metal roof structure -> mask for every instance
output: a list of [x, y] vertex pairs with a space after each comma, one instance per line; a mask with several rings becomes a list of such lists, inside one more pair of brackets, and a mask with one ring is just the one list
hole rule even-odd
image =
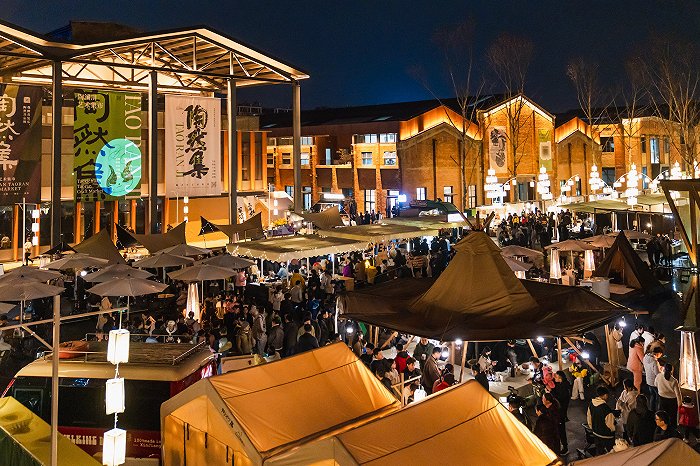
[[289, 84], [309, 77], [306, 73], [282, 61], [224, 34], [203, 26], [141, 34], [118, 40], [81, 44], [57, 41], [0, 21], [0, 75], [4, 82], [51, 85], [52, 79], [52, 62], [61, 61], [63, 69], [63, 84], [67, 86], [87, 86], [148, 90], [150, 71], [158, 71], [158, 87], [160, 91], [195, 92], [209, 92], [226, 89], [226, 79], [234, 78], [238, 87], [265, 84]]

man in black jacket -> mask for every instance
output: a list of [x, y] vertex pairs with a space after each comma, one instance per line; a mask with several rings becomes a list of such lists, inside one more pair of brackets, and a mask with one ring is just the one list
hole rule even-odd
[[296, 348], [296, 354], [300, 353], [314, 349], [320, 347], [316, 338], [312, 333], [312, 327], [309, 323], [303, 325], [304, 332], [299, 338]]
[[615, 423], [613, 411], [608, 405], [607, 401], [609, 397], [609, 390], [603, 386], [599, 386], [596, 391], [597, 397], [592, 400], [587, 412], [587, 421], [593, 433], [596, 447], [596, 454], [599, 455], [606, 453], [614, 446], [615, 436]]
[[281, 320], [279, 316], [274, 316], [272, 320], [267, 343], [268, 347], [268, 353], [273, 356], [275, 352], [282, 355], [284, 346], [285, 338], [284, 332], [280, 326]]
[[297, 342], [298, 330], [298, 325], [293, 320], [291, 313], [284, 315], [285, 324], [284, 325], [284, 351], [283, 356], [289, 356], [293, 355], [296, 347]]

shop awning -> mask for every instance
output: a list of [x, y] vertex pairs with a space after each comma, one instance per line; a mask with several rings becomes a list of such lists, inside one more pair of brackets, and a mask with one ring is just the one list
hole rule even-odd
[[368, 241], [361, 242], [356, 240], [334, 237], [321, 237], [317, 235], [295, 235], [293, 236], [275, 237], [266, 239], [246, 242], [232, 243], [227, 246], [228, 252], [235, 255], [281, 262], [292, 260], [331, 254], [341, 254], [353, 251], [361, 251], [367, 248]]
[[341, 308], [349, 318], [420, 336], [442, 340], [460, 339], [474, 341], [487, 341], [544, 336], [567, 336], [579, 334], [620, 317], [627, 311], [625, 307], [604, 298], [584, 288], [517, 279], [500, 254], [500, 250], [484, 232], [476, 232], [469, 235], [454, 247], [457, 253], [443, 273], [433, 283], [428, 279], [398, 279], [349, 293], [341, 301]]
[[[261, 464], [271, 457], [294, 448], [320, 436], [348, 429], [400, 409], [400, 403], [343, 343], [337, 343], [277, 361], [218, 376], [203, 379], [161, 405], [161, 418], [164, 464], [184, 464], [185, 450], [188, 464], [230, 465], [233, 457], [236, 464]], [[185, 428], [189, 435], [182, 436]]]
[[277, 466], [288, 466], [300, 464], [381, 465], [456, 464], [484, 465], [488, 464], [540, 466], [558, 463], [556, 454], [512, 415], [476, 381], [469, 381], [414, 403], [403, 409], [350, 430], [305, 444], [294, 450], [270, 459], [266, 464]]
[[371, 224], [341, 227], [335, 228], [331, 230], [321, 231], [320, 235], [328, 237], [342, 238], [359, 241], [368, 242], [379, 242], [397, 239], [407, 239], [425, 236], [435, 236], [439, 232], [435, 229], [421, 228], [416, 226], [384, 223]]

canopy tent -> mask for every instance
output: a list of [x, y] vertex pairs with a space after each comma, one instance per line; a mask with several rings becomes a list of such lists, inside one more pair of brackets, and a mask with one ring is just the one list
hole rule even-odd
[[438, 234], [438, 230], [422, 228], [408, 225], [378, 223], [376, 224], [368, 224], [335, 228], [329, 231], [321, 231], [319, 235], [368, 242], [378, 242], [387, 241], [395, 239], [406, 239], [425, 236], [434, 236]]
[[272, 458], [322, 435], [349, 429], [399, 409], [400, 404], [359, 359], [341, 342], [267, 364], [201, 380], [161, 405], [161, 435], [163, 442], [163, 464], [169, 465], [182, 464], [186, 454], [187, 464], [230, 465], [234, 457], [236, 465], [264, 465]]
[[560, 242], [554, 243], [545, 247], [545, 249], [557, 249], [563, 252], [582, 252], [588, 250], [593, 250], [598, 248], [581, 240], [566, 240]]
[[333, 206], [321, 212], [316, 213], [312, 212], [299, 214], [303, 219], [314, 224], [318, 229], [325, 230], [329, 230], [338, 227], [344, 226], [344, 223], [340, 215], [340, 211], [338, 206]]
[[411, 404], [406, 408], [347, 431], [307, 443], [298, 448], [271, 459], [266, 464], [277, 466], [304, 464], [380, 465], [439, 464], [462, 464], [545, 465], [557, 463], [557, 456], [520, 422], [497, 400], [490, 395], [478, 382], [472, 380]]
[[108, 230], [101, 230], [101, 231], [78, 244], [73, 247], [74, 251], [94, 257], [108, 260], [110, 263], [125, 264], [126, 262], [115, 245], [112, 241], [111, 236]]
[[186, 231], [186, 222], [182, 222], [167, 232], [162, 234], [139, 234], [128, 232], [122, 228], [122, 233], [131, 237], [139, 244], [145, 247], [152, 254], [166, 248], [182, 244], [186, 244], [185, 229]]
[[333, 254], [340, 254], [352, 251], [360, 251], [366, 249], [368, 241], [360, 242], [333, 236], [323, 237], [316, 235], [296, 235], [292, 236], [279, 237], [227, 245], [227, 249], [229, 253], [236, 255], [257, 258], [274, 261], [283, 262], [290, 260]]
[[648, 294], [653, 294], [662, 290], [662, 285], [654, 276], [648, 265], [642, 260], [632, 247], [624, 232], [620, 232], [611, 246], [602, 262], [593, 273], [593, 276], [611, 278], [615, 282], [619, 282], [630, 288], [641, 290]]
[[263, 237], [263, 228], [262, 226], [261, 213], [256, 214], [242, 223], [225, 225], [221, 224], [215, 224], [201, 217], [202, 226], [200, 230], [200, 235], [216, 231], [222, 232], [228, 236], [231, 242], [244, 239], [255, 239]]
[[[0, 454], [3, 464], [18, 466], [38, 466], [51, 464], [51, 427], [38, 416], [12, 397], [5, 397], [0, 400]], [[81, 465], [88, 466], [92, 465], [97, 466], [101, 464], [65, 437], [58, 433], [58, 465], [66, 466]]]
[[576, 466], [614, 466], [637, 465], [654, 466], [677, 465], [685, 465], [700, 464], [700, 454], [681, 440], [676, 438], [668, 439], [639, 446], [571, 463]]
[[504, 259], [506, 263], [513, 272], [523, 272], [527, 271], [532, 268], [533, 264], [528, 263], [503, 255]]
[[607, 234], [612, 237], [617, 236], [622, 231], [628, 239], [637, 239], [635, 240], [643, 239], [648, 240], [652, 238], [653, 236], [647, 233], [634, 230], [623, 230], [619, 231], [615, 231]]
[[50, 256], [67, 252], [77, 252], [67, 243], [61, 240], [57, 245], [41, 254], [49, 257]]
[[606, 249], [611, 247], [615, 240], [613, 236], [602, 234], [603, 235], [598, 235], [582, 239], [582, 241], [588, 243], [597, 248]]
[[460, 339], [474, 341], [487, 341], [544, 336], [566, 336], [579, 334], [620, 317], [626, 311], [625, 307], [604, 298], [584, 288], [517, 279], [501, 255], [500, 250], [484, 232], [473, 232], [455, 246], [457, 253], [443, 273], [435, 280], [406, 278], [394, 280], [347, 294], [341, 301], [341, 309], [349, 318], [420, 336], [442, 340]]
[[570, 210], [576, 212], [580, 212], [593, 213], [607, 211], [609, 212], [614, 211], [627, 211], [632, 210], [624, 200], [604, 199], [592, 201], [560, 205], [559, 208]]
[[507, 245], [509, 246], [502, 247], [501, 250], [502, 255], [509, 257], [528, 257], [532, 259], [543, 258], [543, 252], [517, 245]]
[[[423, 215], [425, 216], [399, 217], [395, 217], [382, 219], [382, 223], [413, 226], [422, 228], [433, 229], [443, 229], [464, 227], [471, 228], [469, 222], [462, 219], [458, 221], [451, 221], [447, 220], [447, 216], [435, 216]], [[472, 218], [472, 224], [477, 223], [477, 219]]]

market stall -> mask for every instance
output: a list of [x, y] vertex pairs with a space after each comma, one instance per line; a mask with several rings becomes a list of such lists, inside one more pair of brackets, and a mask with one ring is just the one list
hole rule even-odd
[[407, 239], [426, 236], [436, 236], [439, 230], [406, 225], [379, 223], [353, 226], [340, 227], [329, 230], [321, 231], [319, 235], [327, 237], [343, 238], [357, 241], [372, 242], [376, 243], [398, 239]]
[[318, 235], [295, 235], [238, 243], [230, 243], [227, 247], [228, 252], [235, 255], [280, 262], [332, 254], [340, 254], [355, 251], [361, 251], [367, 248], [368, 241], [363, 242], [356, 240], [341, 238], [333, 236], [322, 237]]

